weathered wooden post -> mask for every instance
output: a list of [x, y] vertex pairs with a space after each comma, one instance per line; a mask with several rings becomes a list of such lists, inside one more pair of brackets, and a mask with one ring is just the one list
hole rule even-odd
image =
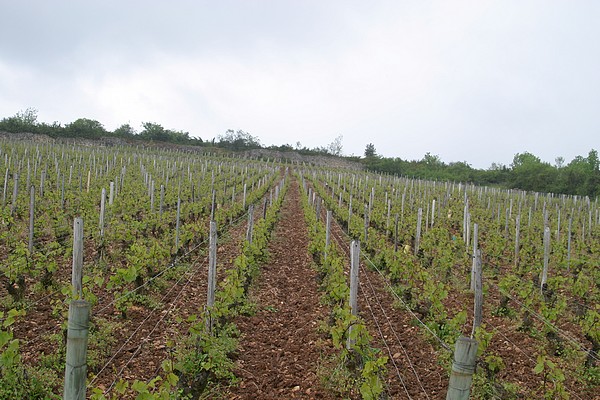
[[11, 215], [15, 212], [17, 204], [18, 194], [19, 175], [18, 173], [14, 173], [13, 191], [11, 207]]
[[99, 219], [100, 237], [103, 238], [104, 234], [104, 226], [105, 208], [106, 190], [104, 187], [101, 192], [100, 216]]
[[34, 229], [35, 207], [35, 187], [32, 185], [30, 188], [30, 210], [29, 217], [30, 215], [29, 222], [29, 241], [28, 248], [30, 255], [33, 253], [34, 237]]
[[82, 299], [83, 238], [83, 222], [81, 218], [75, 218], [74, 223], [73, 268], [72, 278], [73, 290], [73, 297], [77, 300], [72, 300], [69, 306], [65, 373], [63, 397], [64, 400], [82, 400], [86, 398], [87, 356], [87, 348], [89, 324], [89, 316], [90, 306], [88, 302]]
[[468, 198], [466, 198], [466, 191], [465, 193], [465, 202], [463, 214], [463, 241], [464, 239], [466, 245], [468, 246], [468, 238], [467, 240], [469, 226], [468, 221], [469, 207], [468, 202]]
[[[389, 237], [389, 228], [390, 222], [391, 204], [391, 199], [387, 200], [387, 208], [386, 227], [386, 236]], [[386, 195], [387, 197], [387, 193], [386, 191]]]
[[247, 189], [247, 185], [248, 184], [244, 183], [243, 188], [243, 209], [247, 208], [246, 207], [246, 203]]
[[471, 218], [470, 213], [467, 213], [466, 216], [467, 225], [466, 228], [466, 235], [465, 240], [466, 238], [466, 243], [467, 251], [470, 243], [471, 243], [470, 241], [471, 229], [470, 231]]
[[547, 281], [548, 267], [549, 262], [550, 244], [550, 229], [547, 225], [544, 230], [544, 239], [543, 237], [544, 250], [543, 269], [540, 284], [540, 288], [542, 292], [544, 292], [544, 288]]
[[425, 225], [424, 223], [425, 228], [425, 232], [429, 231], [428, 230], [429, 224], [429, 218], [430, 206], [428, 202], [427, 203], [427, 207], [425, 213]]
[[332, 211], [331, 210], [327, 210], [326, 217], [326, 230], [325, 247], [324, 258], [327, 259], [327, 255], [330, 244], [331, 228]]
[[250, 243], [248, 244], [252, 244], [253, 230], [253, 221], [254, 205], [250, 205], [248, 209], [248, 221], [247, 225], [246, 240]]
[[368, 208], [368, 213], [370, 217], [370, 215], [372, 210], [374, 199], [375, 189], [373, 186], [370, 193]]
[[73, 251], [72, 274], [73, 297], [77, 299], [81, 299], [83, 295], [82, 288], [82, 282], [83, 274], [82, 276], [83, 262], [83, 219], [78, 217], [74, 219], [73, 228]]
[[87, 183], [87, 187], [86, 191], [88, 194], [90, 190], [91, 176], [91, 170], [88, 170]]
[[8, 187], [8, 182], [9, 168], [6, 168], [4, 183], [3, 190], [3, 195], [2, 206], [4, 207], [6, 204], [7, 191]]
[[210, 220], [213, 221], [215, 220], [215, 216], [216, 200], [216, 190], [213, 190], [212, 192], [211, 211]]
[[[40, 197], [42, 197], [44, 196], [45, 182], [46, 176], [46, 172], [45, 170], [41, 172], [40, 185]], [[88, 191], [89, 193], [89, 190]]]
[[352, 212], [352, 194], [350, 194], [348, 208], [348, 224], [347, 229], [348, 227], [348, 232], [347, 232], [350, 236], [350, 231]]
[[315, 208], [316, 212], [316, 221], [318, 222], [320, 219], [321, 209], [321, 205], [322, 201], [320, 197], [318, 195], [315, 200], [316, 204]]
[[406, 192], [406, 185], [401, 199], [401, 223], [403, 223], [404, 211], [405, 204]]
[[110, 182], [109, 191], [109, 206], [112, 206], [114, 201], [115, 185], [113, 181]]
[[414, 248], [414, 255], [417, 256], [419, 248], [421, 232], [421, 228], [422, 220], [423, 209], [419, 207], [418, 211], [416, 232]]
[[367, 204], [365, 204], [364, 207], [364, 240], [366, 244], [368, 237], [369, 217], [369, 209]]
[[471, 337], [474, 337], [475, 332], [477, 328], [481, 326], [482, 320], [483, 295], [482, 284], [482, 273], [481, 252], [477, 248], [474, 260], [475, 264], [475, 270], [474, 301], [474, 318]]
[[86, 398], [87, 356], [87, 348], [89, 324], [89, 313], [90, 307], [88, 302], [84, 300], [72, 300], [69, 306], [66, 353], [64, 389], [63, 400], [82, 400]]
[[[351, 253], [350, 285], [350, 293], [349, 304], [351, 309], [351, 313], [354, 317], [358, 315], [358, 302], [357, 298], [358, 290], [358, 277], [360, 261], [360, 244], [357, 240], [353, 240], [350, 247]], [[353, 346], [355, 341], [351, 339], [351, 333], [353, 329], [352, 324], [348, 329], [348, 337], [346, 347], [349, 351]]]
[[159, 216], [162, 217], [164, 205], [165, 187], [165, 186], [161, 184], [160, 191], [160, 199], [159, 212]]
[[395, 214], [395, 222], [394, 241], [394, 251], [397, 252], [398, 250], [398, 229], [399, 215], [397, 214]]
[[154, 193], [155, 189], [154, 186], [155, 184], [153, 179], [150, 184], [150, 212], [153, 213], [154, 211], [154, 197], [155, 197]]
[[478, 238], [478, 224], [474, 224], [473, 231], [473, 250], [472, 259], [473, 257], [471, 275], [470, 290], [473, 291], [475, 290], [476, 271], [477, 265]]
[[558, 243], [560, 240], [560, 236], [561, 218], [561, 211], [562, 210], [558, 209], [557, 222], [556, 240]]
[[567, 271], [570, 271], [571, 248], [572, 225], [572, 213], [569, 220], [568, 236], [567, 249]]
[[519, 262], [520, 242], [519, 244], [520, 238], [520, 216], [519, 214], [516, 218], [515, 235], [515, 239], [514, 260], [514, 267], [518, 267]]
[[475, 371], [477, 354], [478, 343], [475, 339], [464, 337], [459, 337], [456, 343], [448, 390], [446, 400], [469, 400], [472, 377]]
[[212, 221], [210, 222], [209, 239], [209, 252], [208, 275], [207, 304], [207, 310], [206, 327], [208, 332], [211, 333], [213, 329], [213, 318], [211, 312], [212, 307], [214, 306], [215, 300], [216, 278], [217, 237], [216, 222]]
[[181, 199], [179, 198], [178, 198], [177, 205], [176, 224], [175, 248], [176, 253], [179, 249], [179, 241], [180, 221]]
[[64, 191], [65, 185], [65, 178], [63, 174], [62, 178], [61, 189], [61, 208], [64, 209], [65, 203], [65, 189]]

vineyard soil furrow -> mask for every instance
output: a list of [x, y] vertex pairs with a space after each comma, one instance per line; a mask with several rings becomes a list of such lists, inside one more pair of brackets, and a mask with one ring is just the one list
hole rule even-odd
[[224, 397], [240, 399], [257, 398], [263, 399], [304, 398], [326, 399], [335, 398], [320, 385], [318, 373], [319, 364], [324, 355], [333, 351], [318, 332], [318, 323], [328, 317], [328, 309], [319, 303], [318, 289], [308, 252], [308, 238], [299, 197], [298, 183], [293, 181], [281, 212], [281, 217], [269, 247], [270, 258], [268, 263], [262, 267], [261, 273], [251, 294], [251, 298], [257, 305], [256, 315], [238, 317], [235, 322], [242, 334], [236, 365], [236, 373], [241, 380], [236, 388], [232, 387]]

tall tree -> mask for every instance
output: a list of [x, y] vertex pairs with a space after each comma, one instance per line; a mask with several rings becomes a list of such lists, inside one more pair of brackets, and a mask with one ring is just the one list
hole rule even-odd
[[332, 155], [337, 156], [341, 156], [342, 154], [343, 147], [342, 143], [343, 139], [343, 135], [338, 135], [327, 147], [327, 151]]
[[373, 143], [368, 143], [366, 146], [364, 153], [364, 156], [367, 158], [373, 157], [377, 154], [376, 153], [375, 147]]

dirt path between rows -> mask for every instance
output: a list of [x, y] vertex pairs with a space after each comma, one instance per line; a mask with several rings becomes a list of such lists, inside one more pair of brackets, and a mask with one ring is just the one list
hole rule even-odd
[[322, 355], [331, 353], [331, 348], [323, 344], [323, 336], [318, 333], [318, 323], [328, 315], [328, 309], [319, 303], [319, 293], [308, 250], [309, 240], [302, 210], [298, 183], [294, 179], [283, 204], [280, 218], [269, 246], [270, 260], [263, 268], [250, 296], [257, 305], [257, 312], [254, 316], [237, 318], [235, 322], [242, 334], [239, 351], [236, 374], [241, 379], [237, 387], [231, 387], [224, 397], [230, 399], [334, 399], [334, 395], [321, 386], [317, 372]]

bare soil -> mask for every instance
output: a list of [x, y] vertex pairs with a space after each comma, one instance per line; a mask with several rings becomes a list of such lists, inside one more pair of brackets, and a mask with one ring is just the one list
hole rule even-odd
[[332, 399], [336, 397], [322, 386], [318, 374], [318, 367], [321, 360], [333, 351], [331, 343], [327, 343], [318, 331], [319, 322], [327, 317], [329, 310], [319, 303], [318, 287], [308, 251], [309, 240], [302, 210], [298, 185], [295, 180], [289, 189], [281, 211], [281, 216], [269, 246], [270, 260], [263, 267], [250, 296], [258, 307], [257, 313], [252, 316], [241, 316], [234, 321], [242, 333], [236, 367], [236, 374], [240, 380], [237, 387], [232, 387], [222, 397], [232, 399]]

